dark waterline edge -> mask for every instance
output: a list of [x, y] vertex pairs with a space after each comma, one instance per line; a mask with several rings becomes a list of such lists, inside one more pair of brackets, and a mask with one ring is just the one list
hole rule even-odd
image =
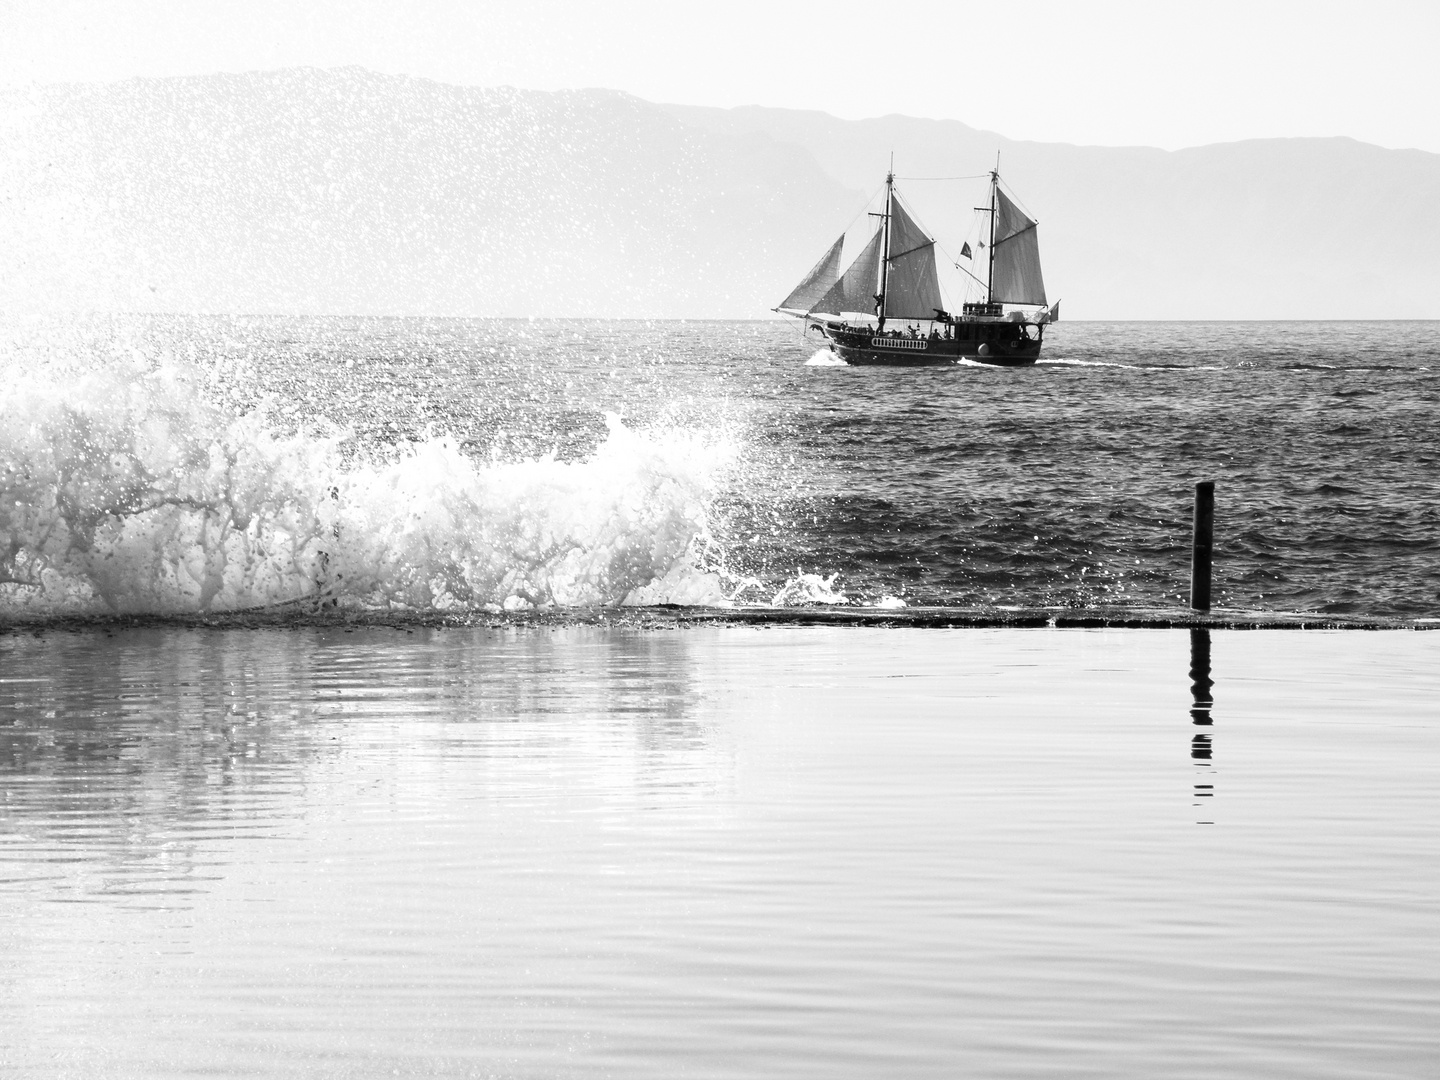
[[1086, 608], [964, 608], [920, 607], [897, 610], [818, 605], [788, 608], [728, 608], [663, 605], [644, 607], [559, 608], [518, 612], [430, 611], [299, 610], [290, 606], [211, 614], [152, 614], [12, 617], [0, 623], [0, 636], [51, 631], [78, 632], [139, 628], [229, 629], [388, 628], [399, 630], [461, 628], [518, 629], [581, 626], [642, 630], [708, 627], [787, 627], [810, 626], [910, 629], [991, 628], [1008, 629], [1120, 628], [1131, 629], [1321, 630], [1440, 630], [1440, 618], [1385, 618], [1320, 614], [1223, 610], [1202, 613], [1178, 609]]

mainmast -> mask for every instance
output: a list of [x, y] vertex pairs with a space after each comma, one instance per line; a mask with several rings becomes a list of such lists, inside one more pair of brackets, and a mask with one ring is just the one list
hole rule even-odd
[[996, 167], [991, 173], [990, 230], [987, 264], [987, 290], [986, 301], [987, 305], [993, 302], [993, 281], [995, 230], [997, 209], [996, 202], [996, 193], [998, 186], [999, 151], [997, 151]]
[[886, 299], [888, 280], [888, 270], [890, 258], [891, 221], [894, 177], [892, 156], [891, 167], [886, 178], [886, 195], [885, 212], [882, 226], [884, 233], [881, 267], [880, 292], [878, 298], [878, 329], [883, 330], [886, 319]]

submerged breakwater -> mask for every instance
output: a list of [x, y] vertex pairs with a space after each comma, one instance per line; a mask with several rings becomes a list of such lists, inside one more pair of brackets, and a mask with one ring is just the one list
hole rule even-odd
[[0, 402], [0, 619], [267, 611], [516, 612], [633, 604], [1010, 608], [1183, 608], [1193, 482], [1216, 480], [1215, 607], [1373, 617], [1423, 618], [1440, 610], [1440, 323], [1057, 324], [1037, 368], [846, 369], [785, 323], [682, 323], [369, 319], [119, 317], [5, 324], [0, 345], [7, 390]]

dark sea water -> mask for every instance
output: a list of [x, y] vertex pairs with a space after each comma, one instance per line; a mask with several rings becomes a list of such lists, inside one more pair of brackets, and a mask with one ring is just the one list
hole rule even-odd
[[[758, 1077], [1431, 1078], [1440, 1056], [1440, 632], [959, 629], [585, 623], [578, 610], [619, 604], [1181, 607], [1194, 481], [1217, 481], [1217, 596], [1229, 607], [1434, 618], [1440, 605], [1436, 417], [1440, 324], [1058, 324], [1034, 369], [850, 370], [785, 324], [140, 318], [6, 322], [0, 335], [0, 1076], [39, 1080], [103, 1077]], [[544, 618], [344, 620], [344, 612], [532, 611]], [[155, 621], [90, 616], [255, 610], [266, 619]]]
[[111, 318], [8, 325], [3, 349], [12, 387], [0, 405], [0, 532], [9, 537], [0, 612], [230, 610], [316, 597], [365, 608], [537, 607], [648, 602], [789, 604], [817, 600], [916, 605], [1178, 605], [1186, 585], [1193, 482], [1217, 482], [1216, 601], [1220, 607], [1422, 617], [1440, 610], [1440, 323], [1059, 323], [1035, 368], [876, 369], [836, 366], [790, 322], [722, 323], [340, 319]]

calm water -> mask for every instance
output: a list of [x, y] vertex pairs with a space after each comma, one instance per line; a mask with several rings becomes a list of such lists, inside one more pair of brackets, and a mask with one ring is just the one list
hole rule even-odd
[[699, 323], [122, 318], [1, 327], [0, 354], [14, 389], [0, 404], [0, 530], [12, 539], [0, 585], [0, 612], [223, 610], [313, 597], [366, 608], [507, 607], [644, 602], [787, 604], [815, 600], [922, 605], [1176, 604], [1187, 577], [1191, 490], [1197, 478], [1217, 481], [1217, 602], [1230, 607], [1426, 617], [1440, 613], [1440, 323], [1057, 323], [1037, 368], [884, 369], [835, 367], [789, 323]]
[[1214, 710], [1195, 708], [1188, 632], [821, 629], [346, 631], [301, 628], [265, 631], [142, 630], [0, 636], [0, 1069], [7, 1077], [316, 1076], [674, 1077], [832, 1076], [1429, 1077], [1440, 1058], [1440, 716], [1440, 633], [1214, 632], [1210, 649]]

